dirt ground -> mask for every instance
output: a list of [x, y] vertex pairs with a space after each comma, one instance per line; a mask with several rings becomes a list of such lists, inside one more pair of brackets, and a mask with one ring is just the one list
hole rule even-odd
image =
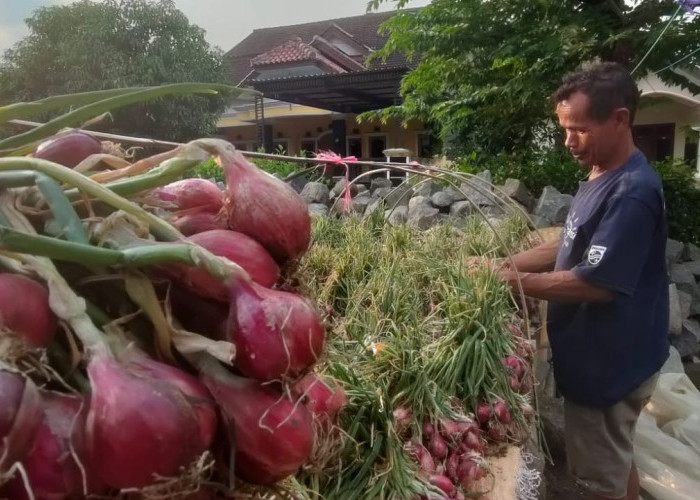
[[545, 497], [539, 500], [585, 500], [586, 496], [584, 491], [581, 487], [577, 485], [573, 479], [569, 477], [566, 471], [566, 464], [561, 462], [556, 462], [554, 465], [547, 463], [544, 470], [545, 492]]

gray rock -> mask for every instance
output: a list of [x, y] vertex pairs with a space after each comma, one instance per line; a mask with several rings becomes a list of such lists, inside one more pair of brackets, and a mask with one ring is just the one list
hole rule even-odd
[[372, 201], [369, 196], [358, 196], [353, 198], [351, 204], [352, 212], [359, 214], [364, 214], [368, 206]]
[[692, 263], [688, 263], [686, 264], [678, 264], [671, 267], [670, 276], [671, 283], [675, 283], [678, 291], [683, 292], [690, 295], [691, 301], [689, 315], [692, 316], [700, 313], [700, 288], [695, 281], [695, 277], [692, 271], [687, 265]]
[[700, 342], [700, 324], [697, 320], [687, 319], [682, 322], [682, 330], [691, 333], [695, 337], [697, 342]]
[[696, 355], [700, 352], [700, 344], [694, 334], [689, 331], [684, 329], [681, 335], [670, 337], [671, 344], [677, 349], [682, 359], [685, 358], [689, 358]]
[[438, 221], [439, 210], [416, 198], [413, 198], [409, 204], [408, 210], [407, 225], [421, 229], [427, 229], [435, 225]]
[[443, 191], [439, 191], [430, 197], [431, 202], [435, 207], [440, 208], [446, 208], [451, 206], [455, 201], [452, 195], [448, 192]]
[[529, 210], [532, 205], [533, 200], [527, 188], [523, 182], [517, 179], [507, 179], [502, 189], [504, 193], [520, 203]]
[[315, 216], [327, 216], [329, 213], [329, 208], [327, 205], [318, 203], [310, 203], [307, 208], [309, 213], [312, 217]]
[[301, 197], [309, 204], [328, 204], [330, 197], [330, 190], [325, 184], [318, 182], [308, 182], [301, 191]]
[[[344, 192], [346, 185], [345, 179], [340, 179], [335, 185], [332, 189], [330, 193], [331, 193], [331, 197], [340, 197]], [[351, 196], [355, 196], [358, 192], [358, 184], [350, 184], [350, 192]]]
[[571, 206], [573, 199], [571, 195], [562, 194], [552, 186], [546, 186], [536, 205], [533, 213], [547, 220], [552, 224], [557, 224], [564, 223]]
[[[358, 184], [354, 185], [357, 187], [357, 194], [368, 193], [369, 195], [369, 189], [366, 185], [362, 184]], [[352, 195], [352, 190], [351, 193]]]
[[666, 258], [668, 262], [672, 263], [676, 263], [681, 262], [681, 258], [683, 253], [684, 248], [684, 244], [678, 241], [668, 238], [666, 246]]
[[677, 349], [671, 345], [669, 348], [669, 355], [665, 363], [661, 368], [660, 373], [684, 373], [684, 369], [680, 354], [679, 354]]
[[683, 321], [680, 302], [677, 285], [672, 282], [669, 286], [669, 335], [681, 335]]
[[454, 218], [463, 218], [474, 213], [475, 210], [473, 205], [471, 202], [464, 200], [466, 201], [457, 201], [452, 204], [450, 208], [450, 215]]
[[536, 229], [540, 229], [552, 226], [551, 222], [547, 219], [541, 216], [537, 215], [530, 215], [530, 217]]
[[298, 176], [288, 181], [288, 183], [297, 193], [301, 193], [304, 187], [309, 181], [309, 179], [305, 176]]
[[430, 197], [434, 194], [441, 190], [441, 188], [438, 184], [431, 180], [427, 180], [429, 181], [425, 181], [416, 187], [414, 189], [413, 195], [414, 197], [418, 196], [431, 198]]
[[422, 205], [430, 207], [432, 206], [430, 200], [430, 198], [421, 196], [415, 196], [411, 198], [409, 202], [408, 207], [409, 212], [414, 208], [420, 205]]
[[480, 206], [491, 206], [496, 204], [496, 199], [492, 193], [493, 189], [492, 182], [492, 176], [490, 171], [486, 170], [479, 173], [476, 177], [472, 178], [467, 182], [462, 183], [461, 189], [469, 200]]
[[393, 189], [394, 188], [388, 187], [381, 187], [372, 191], [372, 198], [376, 199], [379, 198], [385, 199], [386, 198], [390, 195]]
[[370, 190], [373, 195], [375, 190], [381, 188], [391, 188], [392, 184], [391, 180], [384, 177], [376, 177], [371, 180], [370, 186]]
[[226, 184], [224, 182], [220, 181], [219, 181], [215, 183], [219, 189], [224, 190], [226, 189]]
[[408, 216], [408, 206], [398, 206], [393, 210], [385, 210], [385, 216], [390, 224], [394, 225], [403, 224], [407, 222]]
[[700, 261], [691, 261], [677, 264], [671, 264], [671, 270], [678, 269], [690, 272], [694, 276], [696, 280], [700, 279]]
[[391, 192], [386, 195], [386, 199], [387, 207], [390, 209], [395, 206], [408, 206], [409, 202], [413, 195], [413, 190], [410, 186], [403, 184], [391, 190]]
[[684, 365], [686, 375], [688, 376], [695, 386], [697, 388], [700, 390], [700, 363], [694, 362], [696, 363], [688, 363]]
[[467, 199], [466, 193], [462, 186], [458, 189], [451, 185], [445, 187], [442, 191], [447, 194], [455, 201], [463, 201]]
[[385, 211], [385, 203], [383, 199], [379, 198], [372, 198], [366, 208], [364, 212], [365, 217], [369, 216], [378, 211]]
[[684, 246], [682, 256], [682, 260], [687, 261], [700, 261], [700, 249], [695, 245], [691, 243], [686, 243]]
[[677, 293], [678, 293], [681, 312], [681, 317], [686, 320], [690, 315], [691, 306], [692, 302], [692, 297], [689, 293], [682, 291], [678, 290]]

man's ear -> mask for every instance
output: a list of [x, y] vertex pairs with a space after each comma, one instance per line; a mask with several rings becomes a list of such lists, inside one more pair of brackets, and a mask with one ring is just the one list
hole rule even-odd
[[622, 107], [624, 108], [618, 108], [613, 111], [612, 120], [616, 127], [626, 128], [630, 126], [630, 113], [629, 109]]

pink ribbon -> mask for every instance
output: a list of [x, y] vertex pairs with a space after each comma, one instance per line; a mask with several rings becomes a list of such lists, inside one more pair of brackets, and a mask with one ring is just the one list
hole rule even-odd
[[[349, 186], [349, 167], [347, 162], [355, 162], [359, 160], [354, 156], [343, 157], [331, 151], [321, 151], [315, 154], [315, 158], [334, 165], [341, 165], [345, 167], [345, 186], [343, 198], [344, 202], [343, 203], [345, 211], [349, 211], [351, 202], [351, 196]], [[324, 167], [324, 174], [325, 172], [325, 165]]]

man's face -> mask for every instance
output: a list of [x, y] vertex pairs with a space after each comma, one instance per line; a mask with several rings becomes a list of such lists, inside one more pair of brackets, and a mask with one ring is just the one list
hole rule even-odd
[[626, 124], [622, 123], [620, 114], [617, 110], [611, 117], [602, 122], [591, 119], [588, 112], [590, 101], [587, 95], [578, 92], [573, 94], [566, 100], [559, 102], [556, 109], [560, 125], [565, 130], [565, 146], [580, 164], [587, 167], [605, 165], [607, 160], [612, 156], [619, 142], [621, 130]]

